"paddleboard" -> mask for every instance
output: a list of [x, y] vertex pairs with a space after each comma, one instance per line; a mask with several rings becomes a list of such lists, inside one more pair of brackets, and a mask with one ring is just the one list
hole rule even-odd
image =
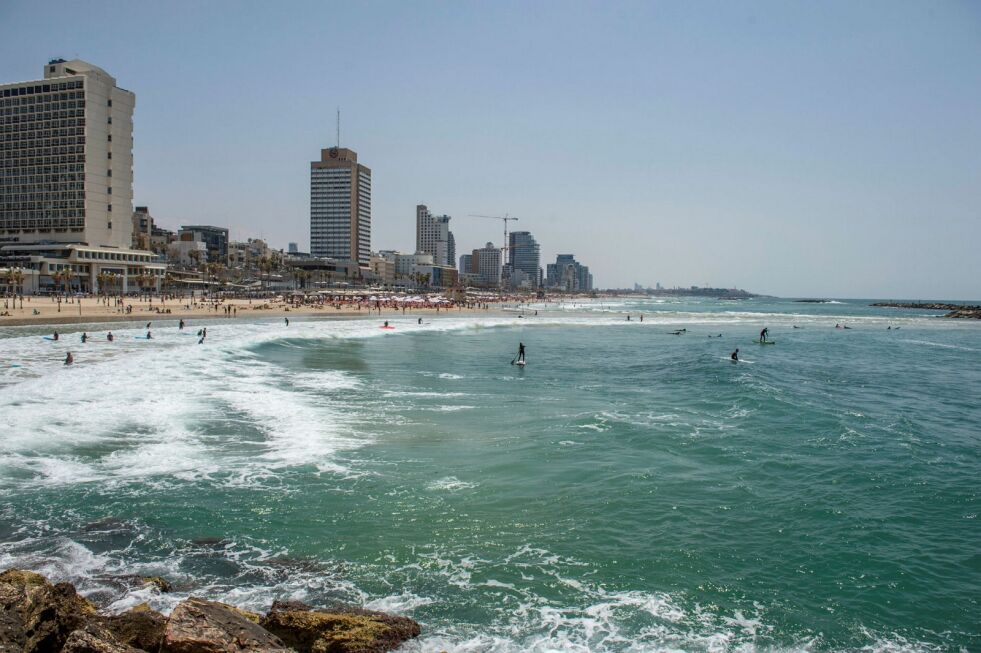
[[515, 365], [523, 367], [527, 364], [526, 363], [525, 361], [517, 361], [515, 364]]
[[764, 341], [757, 340], [753, 341], [755, 344], [768, 345], [772, 345], [776, 344], [775, 341]]
[[135, 336], [134, 339], [144, 340], [148, 340], [149, 339], [145, 336]]

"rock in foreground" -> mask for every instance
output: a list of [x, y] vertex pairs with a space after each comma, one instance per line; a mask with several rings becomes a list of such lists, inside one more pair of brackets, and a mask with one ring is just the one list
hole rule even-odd
[[173, 610], [165, 630], [161, 653], [243, 653], [250, 652], [287, 653], [287, 646], [276, 636], [244, 616], [242, 612], [229, 605], [197, 598], [191, 598], [182, 602]]
[[37, 573], [12, 569], [0, 574], [0, 653], [290, 653], [380, 653], [394, 649], [406, 640], [420, 635], [420, 625], [411, 619], [349, 607], [321, 610], [296, 602], [276, 602], [266, 617], [225, 604], [194, 597], [181, 602], [167, 619], [144, 604], [120, 615], [102, 615], [68, 583], [53, 585]]
[[300, 653], [380, 653], [394, 649], [403, 642], [420, 634], [420, 625], [408, 618], [354, 608], [343, 608], [331, 610], [318, 610], [298, 602], [275, 601], [267, 616], [260, 622], [263, 627], [279, 636], [284, 642]]

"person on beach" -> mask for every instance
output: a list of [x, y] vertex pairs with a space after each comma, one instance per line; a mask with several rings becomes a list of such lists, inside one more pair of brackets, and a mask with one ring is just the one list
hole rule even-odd
[[67, 365], [72, 365], [74, 361], [73, 355], [69, 352], [68, 352], [64, 361], [64, 365], [69, 366]]
[[81, 341], [83, 344], [87, 341], [88, 337], [86, 333], [84, 331], [81, 336]]
[[760, 333], [760, 342], [766, 342], [768, 334], [768, 328], [764, 328]]
[[739, 350], [738, 348], [733, 352], [732, 352], [730, 357], [732, 361], [737, 362], [738, 362], [738, 354]]

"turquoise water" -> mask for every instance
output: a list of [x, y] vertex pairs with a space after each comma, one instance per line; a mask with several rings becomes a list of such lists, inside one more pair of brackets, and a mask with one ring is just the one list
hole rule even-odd
[[[379, 319], [238, 323], [211, 320], [206, 346], [160, 323], [151, 342], [121, 337], [114, 344], [43, 341], [39, 329], [5, 329], [0, 340], [0, 493], [0, 566], [24, 565], [77, 584], [95, 600], [115, 611], [145, 600], [166, 611], [191, 592], [260, 610], [283, 596], [320, 604], [342, 600], [409, 615], [424, 624], [424, 636], [405, 649], [479, 651], [980, 650], [981, 529], [978, 524], [981, 420], [981, 323], [941, 319], [928, 312], [874, 309], [859, 301], [814, 305], [787, 301], [635, 300], [535, 306], [495, 316], [394, 317], [395, 332], [378, 330]], [[172, 595], [132, 586], [120, 575], [160, 574], [178, 584]], [[509, 365], [520, 340], [529, 348], [526, 369]], [[766, 348], [752, 342], [764, 324], [777, 344]], [[69, 347], [79, 363], [72, 369], [59, 365]], [[727, 355], [738, 346], [743, 361], [732, 365]]]

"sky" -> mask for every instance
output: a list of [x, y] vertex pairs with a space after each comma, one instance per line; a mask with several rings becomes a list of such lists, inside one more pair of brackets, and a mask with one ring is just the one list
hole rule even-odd
[[134, 199], [168, 229], [195, 222], [228, 226], [235, 240], [261, 236], [279, 249], [294, 241], [305, 251], [309, 242], [309, 163], [335, 141], [335, 111], [341, 107], [341, 143], [372, 169], [372, 249], [414, 250], [415, 206], [425, 202], [433, 213], [451, 215], [458, 255], [503, 238], [501, 223], [468, 214], [511, 215], [542, 244], [542, 265], [567, 252], [589, 266], [599, 287], [711, 285], [782, 296], [981, 299], [981, 2], [967, 1], [584, 2], [568, 1], [163, 2], [135, 1], [83, 2], [0, 0], [0, 83], [40, 78], [49, 58], [81, 58], [108, 71], [137, 98], [134, 126]]

